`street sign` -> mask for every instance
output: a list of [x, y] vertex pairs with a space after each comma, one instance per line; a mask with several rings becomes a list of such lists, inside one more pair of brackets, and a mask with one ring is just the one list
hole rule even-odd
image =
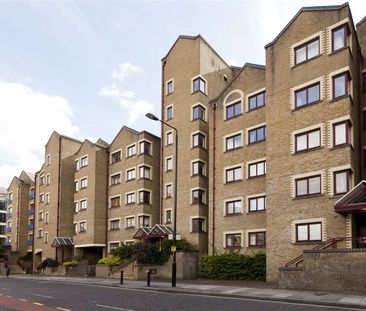
[[[173, 240], [173, 234], [169, 234], [168, 237], [169, 240]], [[181, 240], [181, 235], [176, 234], [178, 235], [176, 235], [176, 240]]]

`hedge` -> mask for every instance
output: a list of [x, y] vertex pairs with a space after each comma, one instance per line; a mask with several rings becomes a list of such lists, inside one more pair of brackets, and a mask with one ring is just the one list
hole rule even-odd
[[200, 275], [209, 279], [226, 280], [260, 280], [264, 281], [266, 278], [266, 257], [264, 253], [259, 253], [251, 256], [232, 253], [212, 256], [206, 255], [201, 256], [200, 261]]

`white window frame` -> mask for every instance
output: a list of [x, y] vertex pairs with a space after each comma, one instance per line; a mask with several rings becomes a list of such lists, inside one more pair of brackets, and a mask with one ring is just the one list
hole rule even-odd
[[[173, 184], [171, 183], [166, 183], [164, 186], [164, 197], [165, 199], [172, 198], [173, 198]], [[171, 188], [171, 195], [169, 196], [167, 196], [167, 187], [170, 186]]]
[[[125, 171], [125, 180], [126, 182], [131, 181], [137, 179], [136, 168], [137, 167], [129, 167], [131, 168], [127, 168]], [[133, 176], [134, 174], [134, 177], [132, 178], [128, 178], [128, 173], [130, 172], [134, 172]]]
[[[174, 93], [174, 78], [172, 78], [166, 81], [166, 90], [165, 94], [166, 96], [170, 95]], [[171, 81], [172, 83], [172, 92], [170, 93], [168, 93], [168, 85]]]
[[[137, 202], [137, 196], [136, 191], [129, 191], [131, 192], [126, 192], [125, 195], [125, 205], [136, 204]], [[136, 201], [128, 203], [127, 199], [128, 195], [132, 195], [133, 193], [135, 200]]]
[[[87, 210], [88, 206], [88, 203], [87, 198], [83, 198], [79, 200], [79, 211]], [[84, 208], [82, 207], [82, 203], [84, 202], [86, 203], [86, 207]]]
[[320, 123], [308, 127], [299, 129], [292, 132], [291, 135], [291, 143], [290, 148], [291, 154], [295, 154], [303, 152], [311, 151], [313, 149], [309, 149], [298, 151], [297, 153], [296, 148], [296, 136], [320, 129], [320, 146], [316, 148], [319, 148], [324, 147], [326, 142], [325, 127], [324, 123]]
[[331, 149], [335, 147], [338, 147], [333, 145], [334, 142], [333, 125], [338, 123], [347, 122], [349, 123], [348, 130], [349, 136], [350, 134], [349, 141], [349, 145], [353, 147], [352, 148], [354, 147], [354, 136], [353, 131], [354, 133], [353, 127], [354, 129], [354, 124], [350, 116], [351, 115], [345, 115], [345, 116], [335, 119], [328, 121], [328, 134], [329, 140], [328, 145]]
[[[190, 216], [189, 229], [190, 231], [188, 232], [193, 233], [207, 233], [207, 217], [197, 215], [195, 216]], [[197, 218], [202, 219], [203, 219], [203, 224], [202, 228], [203, 230], [202, 231], [194, 232], [193, 231], [193, 219], [199, 219]]]
[[140, 227], [140, 224], [139, 217], [144, 216], [149, 217], [149, 227], [153, 226], [152, 225], [152, 216], [151, 214], [141, 213], [142, 214], [137, 214], [136, 217], [138, 227]]
[[223, 234], [223, 247], [224, 249], [228, 248], [229, 249], [233, 247], [231, 247], [226, 245], [226, 235], [236, 234], [240, 234], [241, 236], [241, 243], [240, 248], [243, 248], [244, 246], [244, 231], [242, 230], [238, 230], [234, 231], [224, 231]]
[[[207, 162], [199, 158], [195, 159], [190, 161], [190, 176], [203, 176], [207, 177]], [[203, 171], [203, 175], [193, 175], [193, 163], [195, 163], [196, 162], [202, 162], [204, 165]]]
[[[191, 148], [203, 148], [205, 151], [207, 148], [207, 135], [201, 131], [196, 131], [191, 133]], [[194, 136], [197, 134], [202, 134], [204, 136], [203, 145], [204, 146], [196, 145], [198, 146], [194, 146]]]
[[314, 176], [320, 175], [321, 177], [321, 187], [320, 192], [322, 192], [318, 195], [324, 195], [326, 192], [326, 174], [325, 170], [320, 170], [318, 171], [314, 171], [306, 173], [295, 175], [291, 176], [291, 186], [290, 188], [291, 192], [291, 196], [292, 198], [296, 198], [296, 180], [304, 178], [308, 178]]
[[[223, 200], [223, 216], [232, 215], [242, 215], [244, 210], [245, 210], [245, 206], [244, 199], [241, 195], [240, 197], [236, 197], [228, 198]], [[241, 201], [241, 209], [240, 213], [228, 214], [227, 211], [226, 204], [234, 201]]]
[[[223, 137], [223, 152], [231, 151], [241, 148], [239, 147], [244, 147], [244, 140], [245, 138], [244, 131], [242, 130], [234, 132], [228, 134]], [[240, 146], [231, 149], [227, 149], [226, 142], [227, 139], [232, 137], [235, 136], [239, 135], [240, 133], [241, 137], [241, 141]]]
[[[223, 178], [224, 184], [229, 184], [236, 181], [240, 181], [244, 179], [244, 170], [243, 163], [237, 163], [237, 164], [225, 167], [224, 166], [223, 174]], [[240, 167], [241, 169], [241, 177], [232, 181], [227, 181], [226, 176], [227, 178], [227, 171], [235, 168], [239, 168]]]
[[314, 243], [312, 242], [306, 242], [308, 241], [301, 242], [297, 242], [296, 239], [296, 225], [306, 224], [311, 223], [315, 223], [320, 222], [321, 224], [322, 231], [321, 234], [321, 240], [320, 242], [326, 241], [327, 239], [327, 222], [325, 218], [313, 218], [311, 219], [303, 219], [299, 220], [299, 219], [291, 221], [291, 243], [295, 244], [298, 243]]
[[250, 111], [255, 110], [260, 108], [264, 108], [266, 105], [266, 93], [264, 96], [264, 105], [260, 107], [252, 108], [254, 109], [249, 109], [249, 98], [261, 93], [266, 92], [266, 88], [265, 87], [256, 90], [250, 93], [245, 96], [245, 111], [248, 112], [252, 112]]
[[[174, 139], [173, 130], [169, 131], [168, 130], [165, 134], [165, 146], [169, 146], [174, 144]], [[171, 143], [169, 143], [169, 135], [171, 135]]]
[[[207, 122], [208, 118], [208, 114], [207, 109], [202, 103], [199, 102], [191, 106], [191, 121], [201, 120], [202, 121]], [[198, 119], [194, 119], [194, 114], [193, 112], [195, 107], [198, 107], [199, 105], [202, 109], [203, 107], [204, 113], [204, 117], [203, 119], [199, 118]]]
[[[81, 178], [80, 179], [80, 188], [78, 189], [86, 189], [88, 186], [88, 177], [86, 176]], [[86, 185], [84, 188], [82, 185], [82, 181], [85, 180], [86, 180]]]
[[[153, 178], [153, 167], [145, 163], [137, 166], [139, 167], [137, 168], [138, 172], [138, 179], [143, 179], [152, 180]], [[140, 168], [142, 167], [149, 168], [149, 176], [150, 174], [149, 178], [141, 176], [140, 175]]]
[[[116, 150], [115, 150], [111, 152], [110, 153], [110, 164], [112, 164], [120, 162], [122, 159], [122, 150], [121, 148]], [[112, 162], [112, 156], [117, 153], [120, 152], [120, 160], [115, 162]]]
[[[173, 171], [174, 169], [174, 164], [173, 157], [172, 155], [170, 156], [165, 157], [165, 172]], [[168, 160], [171, 160], [172, 165], [170, 166], [173, 168], [169, 169], [168, 168]]]
[[121, 195], [117, 194], [118, 195], [113, 195], [109, 197], [109, 205], [108, 203], [109, 208], [114, 208], [118, 207], [118, 206], [112, 207], [112, 199], [119, 198], [120, 205], [119, 206], [119, 208], [122, 204], [121, 199]]
[[[191, 94], [198, 92], [204, 93], [202, 94], [208, 95], [208, 83], [206, 79], [201, 75], [198, 75], [192, 78], [191, 79]], [[201, 87], [200, 86], [200, 90], [196, 91], [194, 91], [194, 87], [193, 84], [194, 80], [198, 79], [198, 78], [202, 79], [205, 83], [205, 92], [203, 92], [201, 91]]]
[[[152, 156], [154, 154], [153, 151], [153, 142], [147, 139], [142, 139], [138, 141], [138, 154], [141, 155], [148, 155]], [[140, 145], [142, 142], [146, 142], [150, 144], [150, 152], [148, 153], [141, 153], [141, 149]]]
[[[152, 191], [150, 189], [142, 188], [137, 190], [137, 196], [138, 202], [136, 203], [141, 204], [149, 204], [151, 205], [153, 201], [153, 196], [152, 198], [153, 194]], [[149, 192], [149, 201], [148, 203], [142, 202], [140, 202], [140, 192], [143, 192], [141, 191]]]
[[[169, 121], [173, 119], [174, 117], [174, 104], [172, 103], [165, 107], [165, 121]], [[172, 110], [172, 118], [168, 119], [168, 109], [171, 108]]]
[[[120, 171], [118, 172], [112, 173], [109, 178], [109, 186], [112, 186], [117, 185], [122, 183], [122, 172]], [[116, 176], [117, 175], [119, 174], [120, 176], [120, 182], [118, 183], [112, 184], [112, 177]]]
[[[108, 230], [111, 231], [121, 229], [121, 217], [116, 217], [118, 218], [110, 218], [108, 222]], [[118, 221], [118, 228], [112, 229], [111, 226], [111, 222], [113, 221]]]
[[[267, 170], [267, 162], [265, 157], [263, 158], [261, 158], [249, 161], [246, 162], [246, 179], [248, 179], [258, 177], [262, 177], [266, 176]], [[265, 174], [261, 175], [250, 176], [250, 170], [249, 166], [260, 162], [264, 162], [265, 163], [264, 167], [265, 171]]]
[[[129, 158], [134, 156], [137, 155], [137, 147], [136, 143], [133, 143], [126, 146], [126, 158]], [[131, 155], [128, 155], [128, 152], [129, 148], [130, 148], [133, 147], [135, 148], [135, 153]]]
[[[125, 216], [125, 221], [124, 225], [125, 229], [136, 228], [136, 216], [134, 215], [127, 215], [129, 216]], [[127, 220], [130, 219], [134, 219], [134, 226], [132, 226], [128, 227], [127, 224]]]
[[[80, 168], [88, 166], [89, 162], [88, 155], [83, 155], [85, 156], [80, 157]], [[82, 163], [85, 158], [86, 160], [86, 164], [83, 165]]]

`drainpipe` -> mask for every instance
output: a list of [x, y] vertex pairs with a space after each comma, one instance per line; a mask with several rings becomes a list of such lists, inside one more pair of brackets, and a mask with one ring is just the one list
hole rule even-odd
[[18, 186], [17, 195], [17, 211], [16, 218], [17, 220], [16, 225], [17, 223], [16, 230], [16, 251], [20, 252], [19, 242], [20, 244], [20, 231], [21, 215], [20, 211], [21, 205], [21, 188], [22, 187]]
[[[61, 142], [62, 138], [60, 135], [59, 140], [58, 161], [58, 194], [57, 209], [57, 213], [56, 232], [56, 237], [60, 236], [59, 235], [59, 231], [60, 223], [59, 225], [60, 219], [60, 209], [61, 191]], [[56, 253], [55, 260], [58, 261], [58, 249], [56, 246]]]
[[35, 234], [36, 216], [36, 206], [37, 190], [36, 192], [37, 184], [37, 174], [35, 174], [34, 181], [34, 200], [33, 198], [34, 203], [34, 207], [33, 222], [33, 228], [32, 232], [33, 234], [32, 247], [32, 251], [33, 257], [32, 255], [33, 261], [33, 265], [32, 274], [35, 270], [35, 257], [34, 253], [35, 249], [34, 248]]
[[[163, 179], [164, 181], [163, 160], [163, 153], [165, 141], [164, 137], [164, 133], [163, 128], [164, 126], [161, 122], [161, 129], [160, 150], [160, 219], [159, 223], [162, 224], [163, 222], [163, 210], [164, 188], [164, 184]], [[161, 90], [161, 120], [164, 120], [164, 89], [165, 91], [164, 82], [164, 73], [166, 61], [162, 61]]]
[[110, 153], [108, 148], [106, 148], [106, 157], [107, 155], [106, 164], [106, 175], [107, 177], [105, 199], [105, 245], [103, 257], [107, 257], [108, 253], [108, 206], [109, 202], [108, 201], [109, 181], [109, 170], [110, 164], [109, 166], [110, 157]]
[[216, 113], [217, 103], [214, 103], [213, 106], [213, 159], [212, 157], [213, 163], [213, 177], [212, 181], [213, 185], [212, 192], [212, 201], [213, 199], [212, 206], [212, 246], [213, 250], [212, 254], [214, 255], [216, 253], [215, 248], [215, 214], [216, 204], [215, 200], [216, 180], [216, 129]]

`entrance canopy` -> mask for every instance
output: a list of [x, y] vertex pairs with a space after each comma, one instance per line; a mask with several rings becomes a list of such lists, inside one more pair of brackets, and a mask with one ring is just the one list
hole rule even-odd
[[136, 239], [144, 239], [161, 238], [168, 237], [169, 234], [173, 234], [174, 231], [172, 227], [159, 224], [157, 224], [153, 227], [141, 227], [135, 231], [133, 238]]
[[51, 245], [52, 247], [69, 246], [74, 246], [74, 244], [72, 238], [68, 237], [55, 237], [55, 238]]
[[364, 180], [363, 180], [339, 200], [335, 203], [335, 211], [338, 212], [343, 213], [347, 213], [345, 214], [363, 211], [366, 211], [366, 181]]

